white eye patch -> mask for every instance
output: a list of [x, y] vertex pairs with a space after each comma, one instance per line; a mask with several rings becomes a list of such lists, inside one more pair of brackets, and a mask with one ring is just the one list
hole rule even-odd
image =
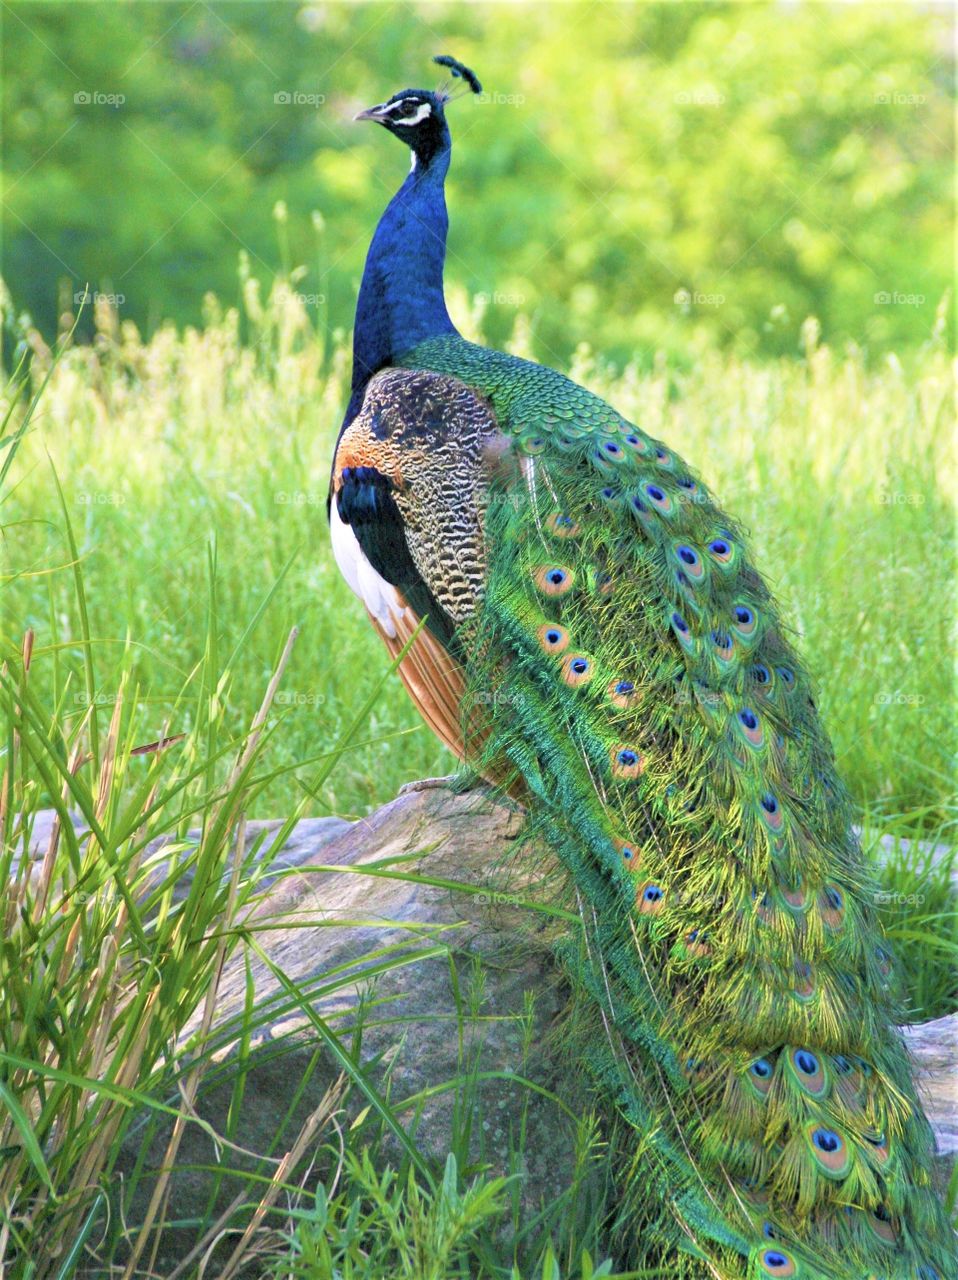
[[396, 126], [414, 126], [431, 115], [431, 103], [425, 102], [420, 104], [415, 115], [407, 118], [396, 118], [391, 122]]

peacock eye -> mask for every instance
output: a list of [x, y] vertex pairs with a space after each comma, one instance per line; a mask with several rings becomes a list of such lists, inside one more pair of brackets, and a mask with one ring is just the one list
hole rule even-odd
[[401, 107], [400, 114], [403, 117], [408, 117], [414, 115], [418, 108], [418, 103], [413, 99], [404, 99]]

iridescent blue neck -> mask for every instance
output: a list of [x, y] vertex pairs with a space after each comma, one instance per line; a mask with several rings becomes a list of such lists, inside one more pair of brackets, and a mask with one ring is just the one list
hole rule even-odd
[[368, 253], [356, 310], [353, 347], [352, 394], [346, 422], [358, 411], [367, 382], [378, 371], [425, 339], [456, 332], [446, 309], [443, 290], [443, 276], [448, 220], [443, 187], [451, 156], [448, 145], [425, 162], [417, 158], [407, 178], [389, 204], [378, 225]]

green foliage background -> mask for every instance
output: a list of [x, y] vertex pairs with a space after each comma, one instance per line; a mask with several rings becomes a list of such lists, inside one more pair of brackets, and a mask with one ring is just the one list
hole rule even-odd
[[[927, 338], [951, 272], [952, 72], [953, 18], [949, 7], [894, 3], [464, 4], [136, 3], [5, 3], [3, 6], [4, 273], [18, 306], [28, 309], [49, 338], [83, 284], [122, 297], [120, 313], [151, 333], [163, 319], [198, 321], [206, 291], [237, 299], [236, 253], [244, 248], [257, 275], [302, 263], [301, 289], [319, 329], [347, 328], [371, 227], [407, 165], [395, 143], [350, 116], [404, 86], [437, 83], [431, 55], [449, 50], [477, 69], [488, 95], [451, 107], [457, 144], [451, 181], [450, 281], [485, 299], [484, 339], [501, 344], [520, 312], [530, 317], [532, 348], [540, 358], [563, 364], [583, 340], [620, 365], [657, 345], [685, 359], [713, 343], [772, 353], [794, 354], [799, 323], [814, 313], [829, 343], [853, 340], [871, 351], [903, 348]], [[271, 214], [278, 200], [290, 211], [279, 243]], [[323, 98], [317, 105], [275, 100], [297, 92]], [[81, 99], [122, 94], [123, 103]]]

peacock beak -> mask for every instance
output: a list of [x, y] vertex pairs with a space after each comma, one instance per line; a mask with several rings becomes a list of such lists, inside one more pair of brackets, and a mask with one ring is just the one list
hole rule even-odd
[[369, 120], [381, 122], [389, 118], [389, 104], [385, 103], [376, 105], [360, 112], [354, 116], [354, 121]]

